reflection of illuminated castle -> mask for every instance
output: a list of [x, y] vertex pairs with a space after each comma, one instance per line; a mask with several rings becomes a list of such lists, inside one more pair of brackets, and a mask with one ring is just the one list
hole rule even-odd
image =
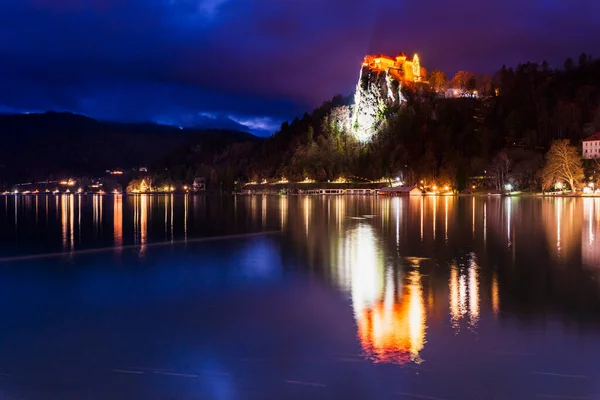
[[421, 362], [420, 353], [425, 345], [425, 310], [421, 285], [421, 276], [417, 269], [409, 272], [407, 285], [402, 293], [395, 293], [393, 279], [387, 279], [386, 286], [383, 300], [376, 302], [373, 306], [359, 310], [357, 315], [358, 335], [362, 346], [372, 359], [379, 362], [404, 363], [412, 361], [417, 363]]
[[419, 271], [415, 268], [403, 279], [402, 274], [394, 279], [394, 270], [390, 267], [386, 274], [383, 262], [383, 253], [370, 225], [362, 223], [349, 232], [339, 249], [338, 258], [342, 281], [351, 291], [353, 305], [358, 328], [358, 337], [363, 348], [374, 361], [383, 362], [405, 363], [410, 361], [421, 362], [419, 354], [425, 345], [426, 314]]
[[390, 75], [400, 81], [409, 81], [420, 82], [425, 76], [425, 69], [420, 66], [419, 56], [416, 53], [411, 60], [408, 60], [405, 54], [401, 52], [394, 58], [384, 55], [367, 55], [364, 60], [363, 66], [375, 71], [389, 71]]

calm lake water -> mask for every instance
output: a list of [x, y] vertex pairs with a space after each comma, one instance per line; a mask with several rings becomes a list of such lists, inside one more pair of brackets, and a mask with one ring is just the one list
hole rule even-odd
[[408, 198], [265, 196], [244, 197], [144, 196], [0, 196], [0, 399], [416, 399], [600, 399], [600, 199], [467, 197]]

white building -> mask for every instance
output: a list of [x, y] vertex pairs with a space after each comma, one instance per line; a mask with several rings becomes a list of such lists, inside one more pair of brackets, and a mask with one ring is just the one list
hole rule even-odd
[[600, 158], [600, 132], [598, 132], [583, 140], [582, 149], [582, 154], [584, 159], [595, 159]]

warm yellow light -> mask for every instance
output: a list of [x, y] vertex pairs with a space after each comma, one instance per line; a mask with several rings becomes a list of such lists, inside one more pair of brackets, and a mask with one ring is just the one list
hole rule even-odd
[[188, 190], [188, 186], [186, 185], [187, 186], [183, 186], [184, 191], [185, 190]]
[[474, 185], [473, 184], [472, 189], [476, 189], [476, 186]]
[[170, 186], [169, 189], [170, 191], [174, 191], [176, 189], [172, 186]]
[[449, 186], [445, 185], [447, 186], [444, 186], [444, 190], [449, 190], [450, 189]]
[[437, 186], [435, 184], [432, 188], [433, 190], [437, 190]]

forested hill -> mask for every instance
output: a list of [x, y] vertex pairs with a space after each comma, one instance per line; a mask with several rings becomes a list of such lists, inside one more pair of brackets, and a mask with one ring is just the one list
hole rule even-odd
[[[341, 176], [371, 179], [400, 176], [408, 183], [416, 183], [422, 180], [463, 187], [468, 177], [487, 174], [500, 164], [508, 165], [521, 187], [536, 185], [536, 173], [543, 161], [543, 155], [553, 139], [568, 139], [576, 146], [588, 135], [600, 129], [600, 62], [583, 53], [576, 62], [569, 58], [560, 68], [550, 68], [547, 63], [523, 63], [514, 68], [503, 67], [493, 75], [481, 76], [461, 71], [448, 80], [441, 71], [433, 71], [428, 84], [403, 85], [402, 91], [407, 103], [386, 108], [373, 139], [365, 143], [356, 142], [350, 123], [339, 122], [352, 112], [352, 99], [339, 97], [325, 103], [311, 114], [284, 124], [276, 134], [262, 143], [259, 155], [248, 170], [249, 179], [286, 177], [291, 180], [306, 178], [321, 180], [334, 180]], [[477, 93], [477, 97], [444, 98], [447, 88], [462, 89], [466, 93]]]
[[72, 174], [99, 174], [108, 169], [147, 166], [160, 162], [171, 154], [187, 149], [194, 149], [198, 156], [196, 161], [211, 164], [223, 151], [234, 143], [257, 142], [258, 138], [248, 133], [228, 130], [217, 130], [185, 129], [148, 123], [144, 124], [130, 124], [98, 121], [84, 116], [68, 113], [49, 113], [39, 114], [0, 115], [0, 134], [2, 142], [0, 149], [0, 181], [13, 182], [25, 179], [46, 179], [49, 175]]

